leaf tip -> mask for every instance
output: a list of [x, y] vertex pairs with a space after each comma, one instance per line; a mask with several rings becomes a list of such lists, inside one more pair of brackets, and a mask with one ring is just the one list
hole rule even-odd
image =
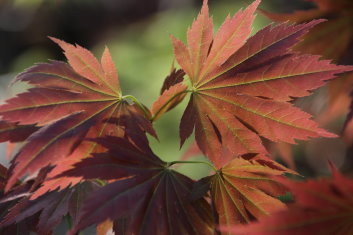
[[206, 6], [207, 8], [208, 4], [208, 0], [203, 0], [203, 6], [201, 7], [205, 7]]
[[63, 41], [57, 38], [51, 36], [47, 36], [49, 39], [59, 45], [62, 43], [63, 43]]
[[179, 41], [178, 40], [174, 35], [170, 33], [169, 36], [172, 42], [174, 43], [175, 41]]
[[252, 7], [256, 8], [260, 5], [261, 1], [261, 0], [256, 0], [249, 6]]
[[311, 26], [308, 28], [311, 28], [319, 24], [327, 21], [327, 19], [317, 19], [313, 20], [307, 23], [308, 26]]
[[323, 129], [319, 129], [317, 133], [318, 133], [319, 136], [329, 138], [335, 138], [339, 137], [338, 135], [327, 131]]

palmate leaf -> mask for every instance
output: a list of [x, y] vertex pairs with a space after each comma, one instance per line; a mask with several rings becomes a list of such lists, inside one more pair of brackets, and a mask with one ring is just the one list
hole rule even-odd
[[108, 50], [105, 50], [100, 63], [89, 51], [79, 46], [73, 46], [57, 39], [51, 38], [63, 48], [70, 65], [62, 62], [55, 61], [45, 64], [39, 64], [29, 69], [17, 77], [16, 81], [24, 81], [34, 86], [26, 92], [6, 101], [4, 105], [0, 106], [0, 114], [3, 120], [21, 125], [36, 125], [42, 128], [30, 136], [26, 144], [15, 157], [12, 163], [11, 176], [7, 185], [7, 190], [13, 185], [17, 178], [21, 178], [27, 173], [33, 173], [48, 165], [54, 165], [60, 160], [67, 157], [75, 158], [79, 160], [88, 156], [93, 152], [100, 152], [95, 143], [89, 143], [81, 142], [85, 138], [95, 138], [107, 135], [114, 135], [128, 138], [139, 145], [149, 145], [145, 133], [147, 132], [156, 137], [156, 135], [148, 119], [150, 115], [146, 109], [130, 102], [122, 97], [116, 70]]
[[256, 1], [246, 9], [237, 13], [232, 19], [228, 17], [213, 39], [212, 34], [212, 22], [208, 15], [207, 1], [205, 0], [201, 12], [189, 30], [187, 35], [188, 47], [180, 41], [172, 37], [176, 59], [181, 67], [189, 77], [192, 88], [191, 98], [181, 120], [180, 129], [181, 144], [195, 131], [195, 137], [200, 148], [218, 168], [225, 164], [221, 157], [221, 152], [224, 147], [228, 148], [234, 156], [250, 153], [267, 153], [261, 142], [260, 136], [276, 142], [294, 143], [294, 139], [305, 139], [322, 136], [332, 137], [335, 136], [318, 127], [309, 114], [303, 112], [288, 102], [294, 97], [302, 97], [308, 95], [313, 90], [324, 85], [326, 80], [334, 78], [336, 74], [351, 70], [351, 67], [332, 65], [329, 61], [319, 60], [318, 56], [300, 55], [289, 51], [308, 30], [322, 21], [313, 21], [307, 24], [295, 25], [282, 24], [275, 26], [268, 26], [250, 38], [251, 25], [254, 18], [253, 14], [260, 1]]
[[314, 234], [341, 235], [352, 234], [353, 228], [352, 218], [353, 214], [353, 202], [352, 198], [353, 190], [353, 180], [343, 176], [335, 169], [332, 170], [333, 175], [332, 179], [311, 180], [304, 182], [295, 182], [287, 180], [282, 182], [294, 195], [295, 202], [289, 206], [288, 210], [275, 213], [268, 217], [260, 219], [259, 221], [243, 227], [238, 226], [233, 229], [225, 229], [233, 234], [263, 234], [280, 235], [285, 234], [292, 235], [301, 234], [305, 235]]
[[98, 178], [112, 182], [90, 196], [85, 202], [79, 222], [74, 227], [70, 234], [74, 234], [80, 230], [92, 224], [98, 224], [109, 219], [114, 221], [114, 229], [117, 234], [154, 234], [158, 235], [175, 234], [213, 234], [213, 226], [210, 207], [208, 203], [203, 199], [191, 201], [189, 197], [193, 184], [192, 180], [170, 169], [166, 162], [162, 161], [148, 149], [137, 148], [125, 139], [114, 137], [107, 137], [96, 141], [107, 149], [106, 153], [94, 154], [93, 158], [88, 158], [79, 163], [72, 169], [64, 173], [63, 176], [83, 177], [87, 179]]
[[[234, 159], [216, 172], [216, 174], [203, 178], [195, 183], [192, 193], [192, 198], [200, 198], [206, 195], [209, 190], [214, 209], [215, 209], [217, 221], [220, 226], [230, 226], [242, 223], [246, 223], [281, 210], [286, 208], [285, 204], [280, 201], [277, 197], [286, 193], [286, 188], [274, 178], [286, 173], [297, 174], [297, 173], [282, 166], [263, 155], [257, 155], [249, 158], [250, 159], [238, 158]], [[228, 151], [221, 154], [226, 158], [230, 158]]]
[[[39, 188], [36, 189], [30, 196], [30, 200], [34, 200], [50, 191], [57, 190], [59, 191], [71, 186], [75, 185], [82, 181], [82, 177], [58, 177], [61, 173], [70, 169], [72, 169], [74, 164], [80, 161], [80, 157], [75, 157], [73, 156], [77, 154], [77, 150], [67, 158], [59, 162], [61, 163], [57, 165], [46, 175], [46, 178], [42, 183]], [[81, 151], [82, 147], [77, 149]], [[97, 147], [96, 150], [97, 152]]]
[[[195, 183], [192, 191], [191, 198], [201, 198], [208, 195], [209, 190], [212, 203], [215, 210], [215, 216], [218, 226], [225, 227], [248, 223], [252, 221], [272, 214], [272, 213], [286, 209], [286, 205], [279, 200], [278, 197], [285, 194], [287, 190], [278, 180], [280, 176], [286, 173], [293, 174], [297, 173], [280, 165], [266, 156], [262, 155], [257, 155], [246, 158], [237, 158], [232, 160], [213, 175], [205, 177]], [[225, 151], [222, 154], [224, 158], [231, 159], [230, 153]]]
[[287, 206], [275, 197], [285, 194], [285, 188], [271, 177], [281, 175], [287, 171], [284, 170], [272, 168], [255, 160], [248, 161], [241, 158], [238, 158], [233, 160], [222, 168], [220, 169], [219, 173], [211, 177], [211, 195], [215, 205], [218, 215], [219, 224], [223, 226], [250, 222], [253, 218], [257, 219], [270, 214], [276, 211], [283, 210]]
[[[353, 3], [349, 0], [312, 0], [318, 7], [308, 10], [303, 10], [290, 13], [270, 13], [262, 10], [262, 13], [274, 21], [281, 22], [289, 21], [295, 23], [301, 23], [308, 22], [314, 19], [323, 18], [328, 20], [312, 29], [304, 38], [305, 39], [293, 48], [304, 53], [319, 54], [328, 59], [332, 59], [339, 63], [352, 64], [352, 57], [351, 53], [353, 38], [353, 29], [351, 25], [353, 9]], [[348, 105], [350, 101], [349, 96], [353, 82], [353, 74], [351, 73], [342, 78], [329, 83], [328, 96], [329, 97], [327, 106], [318, 118], [319, 122], [324, 124], [333, 120], [341, 115], [346, 114]]]

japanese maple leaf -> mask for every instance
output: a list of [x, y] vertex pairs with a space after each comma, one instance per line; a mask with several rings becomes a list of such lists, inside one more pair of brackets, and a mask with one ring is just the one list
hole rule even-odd
[[295, 202], [289, 206], [287, 210], [275, 213], [268, 217], [260, 219], [259, 222], [253, 223], [243, 227], [236, 227], [226, 230], [234, 234], [264, 234], [279, 235], [286, 234], [290, 235], [299, 234], [307, 235], [312, 234], [344, 235], [352, 233], [353, 225], [352, 221], [353, 211], [353, 180], [343, 176], [333, 168], [333, 175], [332, 179], [311, 180], [304, 182], [297, 182], [286, 180], [282, 182], [294, 195]]
[[[353, 30], [352, 26], [353, 14], [353, 2], [350, 0], [310, 0], [317, 5], [317, 8], [306, 10], [296, 11], [292, 13], [277, 14], [263, 11], [264, 14], [273, 20], [283, 22], [288, 21], [298, 23], [308, 22], [314, 19], [324, 18], [329, 20], [318, 25], [305, 36], [303, 41], [293, 48], [304, 53], [319, 54], [328, 59], [332, 59], [340, 63], [353, 64], [353, 58], [351, 54], [353, 39]], [[353, 74], [351, 73], [341, 79], [333, 81], [329, 84], [328, 94], [329, 98], [327, 107], [318, 119], [322, 123], [326, 123], [341, 115], [346, 113], [350, 101], [349, 96], [353, 82]]]
[[[217, 215], [218, 223], [221, 226], [229, 226], [242, 223], [248, 223], [252, 220], [267, 216], [277, 211], [285, 209], [286, 205], [280, 201], [277, 197], [286, 193], [286, 188], [274, 178], [286, 173], [296, 174], [296, 173], [282, 166], [263, 155], [256, 155], [247, 160], [243, 158], [235, 158], [223, 167], [217, 170], [216, 174], [206, 177], [195, 183], [192, 195], [196, 198], [203, 196], [210, 190], [211, 199]], [[230, 153], [224, 152], [223, 154], [229, 155]]]
[[97, 224], [109, 219], [114, 221], [114, 229], [117, 234], [154, 234], [158, 235], [175, 234], [213, 234], [211, 211], [208, 203], [203, 199], [191, 201], [189, 195], [193, 186], [193, 181], [169, 168], [168, 164], [162, 161], [148, 149], [137, 148], [125, 139], [116, 137], [106, 137], [96, 141], [106, 148], [108, 152], [94, 154], [92, 158], [86, 158], [72, 169], [63, 173], [63, 176], [81, 176], [87, 179], [97, 178], [110, 181], [109, 184], [92, 194], [85, 202], [79, 222], [75, 224], [70, 234], [74, 234], [80, 230], [92, 224]]
[[285, 204], [275, 197], [285, 194], [285, 188], [280, 184], [271, 178], [272, 177], [278, 175], [282, 175], [285, 171], [277, 169], [273, 169], [256, 161], [248, 161], [241, 158], [237, 158], [232, 161], [221, 169], [219, 173], [213, 176], [211, 180], [211, 195], [217, 211], [220, 225], [231, 225], [250, 222], [253, 217], [257, 219], [261, 217], [286, 208]]
[[304, 140], [310, 137], [332, 137], [333, 135], [318, 127], [316, 123], [310, 119], [310, 115], [293, 106], [289, 102], [294, 97], [301, 97], [309, 95], [310, 91], [324, 85], [326, 80], [334, 78], [336, 74], [353, 69], [349, 67], [332, 65], [328, 60], [319, 60], [319, 56], [301, 55], [290, 50], [308, 30], [322, 21], [318, 20], [298, 25], [281, 24], [276, 26], [268, 26], [249, 38], [255, 11], [260, 1], [256, 1], [244, 10], [236, 13], [234, 17], [228, 17], [214, 37], [213, 34], [213, 24], [208, 12], [207, 0], [205, 0], [200, 13], [187, 33], [188, 46], [172, 37], [176, 59], [179, 64], [189, 78], [191, 85], [191, 97], [181, 120], [180, 129], [181, 144], [195, 131], [196, 140], [200, 148], [218, 168], [226, 163], [221, 158], [222, 149], [226, 147], [236, 156], [251, 153], [267, 153], [261, 142], [260, 136], [276, 142], [294, 143], [295, 138]]
[[31, 200], [27, 197], [22, 198], [19, 202], [9, 209], [9, 213], [5, 217], [0, 223], [0, 228], [8, 226], [14, 223], [17, 224], [26, 219], [30, 218], [34, 215], [38, 214], [38, 222], [36, 222], [36, 232], [40, 235], [45, 235], [50, 234], [66, 214], [70, 215], [71, 219], [75, 222], [78, 216], [82, 203], [89, 194], [99, 187], [96, 183], [87, 181], [76, 185], [72, 188], [67, 188], [63, 190], [50, 192], [34, 200]]
[[85, 144], [82, 140], [86, 138], [94, 138], [107, 135], [113, 135], [125, 137], [140, 145], [149, 145], [144, 132], [148, 132], [155, 137], [156, 135], [148, 119], [150, 115], [145, 107], [132, 103], [122, 96], [117, 73], [108, 49], [105, 50], [100, 63], [89, 51], [79, 46], [73, 46], [57, 39], [52, 38], [64, 51], [69, 63], [54, 61], [48, 63], [36, 65], [18, 76], [16, 81], [24, 81], [34, 86], [26, 92], [6, 101], [4, 105], [0, 106], [0, 114], [5, 122], [16, 123], [16, 129], [21, 125], [37, 125], [40, 129], [28, 137], [27, 142], [20, 150], [13, 160], [11, 174], [7, 186], [8, 190], [17, 179], [28, 173], [33, 173], [48, 165], [54, 165], [65, 157], [80, 159], [87, 157], [90, 153], [100, 151], [94, 143]]

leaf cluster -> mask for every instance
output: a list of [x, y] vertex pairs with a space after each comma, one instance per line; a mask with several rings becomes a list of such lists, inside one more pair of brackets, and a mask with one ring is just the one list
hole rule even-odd
[[[24, 142], [12, 160], [10, 169], [0, 166], [0, 209], [5, 212], [0, 215], [0, 233], [11, 234], [16, 230], [26, 235], [33, 231], [39, 234], [50, 234], [65, 216], [71, 227], [68, 233], [74, 235], [90, 225], [97, 225], [97, 234], [102, 234], [111, 229], [117, 234], [212, 234], [262, 231], [264, 228], [239, 226], [257, 220], [272, 228], [278, 220], [268, 215], [277, 215], [286, 221], [278, 231], [282, 231], [289, 220], [298, 223], [297, 216], [314, 222], [332, 220], [332, 213], [345, 203], [352, 189], [344, 189], [342, 185], [352, 185], [351, 181], [333, 170], [334, 178], [326, 181], [294, 183], [282, 178], [285, 173], [298, 174], [270, 159], [266, 141], [294, 144], [296, 140], [306, 140], [318, 137], [335, 137], [337, 136], [319, 127], [309, 114], [294, 106], [292, 101], [296, 98], [306, 96], [340, 74], [353, 70], [351, 66], [336, 65], [317, 56], [297, 53], [292, 49], [309, 30], [324, 21], [316, 20], [300, 24], [283, 23], [268, 26], [250, 37], [255, 12], [261, 1], [257, 0], [245, 9], [238, 12], [232, 17], [228, 16], [217, 32], [213, 33], [213, 21], [209, 14], [207, 0], [205, 0], [199, 14], [187, 31], [187, 45], [171, 35], [176, 60], [181, 68], [173, 68], [165, 80], [158, 98], [150, 109], [131, 95], [123, 95], [120, 85], [117, 70], [107, 47], [99, 61], [89, 50], [77, 45], [72, 45], [55, 38], [50, 38], [63, 49], [68, 62], [54, 61], [37, 64], [17, 76], [14, 82], [25, 82], [31, 85], [30, 89], [7, 100], [0, 108], [0, 140], [15, 143]], [[208, 162], [182, 161], [166, 162], [154, 154], [149, 145], [147, 135], [159, 139], [152, 125], [163, 115], [181, 103], [185, 99], [189, 100], [180, 122], [180, 146], [195, 132], [196, 148], [208, 158]], [[196, 181], [178, 172], [174, 166], [181, 163], [203, 163], [209, 165], [213, 172], [200, 180]], [[299, 205], [287, 207], [278, 197], [292, 191]], [[320, 202], [332, 206], [332, 210], [321, 212], [326, 215], [321, 217]], [[345, 209], [340, 216], [351, 216], [351, 209]], [[323, 192], [323, 198], [310, 190]], [[309, 208], [313, 209], [305, 216], [301, 215]]]

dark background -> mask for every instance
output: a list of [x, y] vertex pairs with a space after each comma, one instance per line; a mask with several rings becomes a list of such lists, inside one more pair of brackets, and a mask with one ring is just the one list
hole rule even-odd
[[[12, 65], [20, 55], [33, 47], [45, 49], [56, 58], [61, 58], [59, 52], [47, 38], [48, 35], [55, 36], [64, 39], [69, 42], [74, 42], [90, 48], [97, 44], [106, 40], [110, 32], [121, 33], [128, 27], [136, 22], [149, 21], [151, 17], [157, 13], [173, 10], [182, 11], [192, 8], [199, 9], [202, 2], [201, 0], [91, 0], [25, 0], [15, 1], [1, 0], [0, 5], [0, 74], [11, 72]], [[261, 7], [267, 9], [275, 9], [276, 11], [287, 12], [294, 9], [307, 8], [313, 4], [297, 0], [263, 0]], [[209, 0], [211, 11], [213, 6], [225, 4], [234, 5], [236, 9], [225, 9], [222, 14], [226, 15], [229, 11], [234, 12], [240, 6], [245, 6], [252, 1], [224, 0]], [[169, 40], [166, 33], [164, 40]]]

